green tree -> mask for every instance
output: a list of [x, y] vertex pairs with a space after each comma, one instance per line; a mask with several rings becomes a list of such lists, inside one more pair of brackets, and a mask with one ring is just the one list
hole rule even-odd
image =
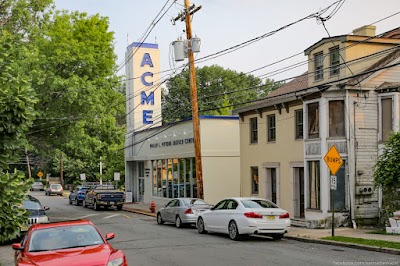
[[[251, 75], [246, 74], [223, 68], [219, 66], [213, 65], [196, 69], [199, 113], [201, 115], [228, 115], [232, 109], [242, 106], [246, 102], [254, 100], [264, 96], [269, 92], [277, 88], [280, 84], [268, 79], [263, 84], [262, 80]], [[162, 92], [162, 104], [163, 122], [166, 123], [183, 119], [191, 116], [191, 104], [189, 76], [188, 70], [170, 79], [167, 83], [166, 88]]]
[[14, 238], [19, 234], [21, 226], [27, 222], [28, 213], [20, 206], [32, 183], [32, 180], [26, 178], [21, 172], [13, 171], [10, 173], [7, 171], [22, 153], [27, 144], [25, 134], [31, 125], [36, 113], [34, 107], [37, 101], [37, 98], [31, 85], [31, 77], [28, 75], [26, 65], [31, 55], [29, 44], [26, 40], [30, 33], [31, 27], [35, 23], [36, 19], [33, 14], [39, 14], [39, 6], [44, 1], [36, 1], [36, 3], [31, 3], [31, 1], [16, 1], [2, 0], [0, 4], [0, 105], [0, 225], [0, 243]]
[[0, 236], [0, 243], [13, 239], [19, 235], [21, 227], [26, 224], [29, 216], [25, 209], [21, 208], [21, 205], [27, 192], [33, 183], [33, 179], [26, 180], [25, 176], [23, 173], [15, 171], [11, 174], [7, 172], [5, 173], [0, 173]]
[[388, 140], [383, 149], [383, 153], [379, 156], [379, 160], [375, 166], [373, 175], [374, 175], [375, 186], [380, 187], [382, 191], [383, 198], [382, 199], [381, 222], [385, 223], [388, 218], [392, 216], [394, 211], [400, 210], [400, 140], [400, 133], [396, 133], [391, 136]]
[[[59, 163], [61, 151], [64, 155], [64, 174], [68, 182], [79, 178], [80, 173], [85, 172], [87, 177], [94, 177], [99, 169], [98, 165], [100, 156], [106, 159], [111, 153], [114, 157], [123, 158], [124, 133], [125, 129], [125, 98], [119, 91], [120, 85], [115, 74], [116, 67], [115, 62], [116, 57], [113, 50], [113, 33], [108, 30], [108, 19], [97, 15], [89, 16], [85, 13], [60, 11], [56, 11], [42, 26], [41, 35], [34, 40], [37, 50], [37, 59], [32, 62], [33, 74], [33, 85], [39, 97], [39, 101], [35, 108], [39, 114], [28, 134], [30, 142], [41, 156], [51, 158], [51, 170], [54, 175], [59, 176]], [[123, 173], [124, 161], [118, 162], [111, 160], [113, 165], [104, 164]]]

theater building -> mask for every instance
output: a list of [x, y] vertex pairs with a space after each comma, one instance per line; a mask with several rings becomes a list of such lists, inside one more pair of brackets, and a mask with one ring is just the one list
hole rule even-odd
[[[148, 203], [154, 201], [159, 204], [166, 204], [171, 198], [180, 197], [196, 197], [197, 192], [192, 120], [190, 119], [170, 124], [162, 125], [161, 108], [161, 90], [159, 82], [160, 62], [158, 44], [146, 44], [132, 43], [128, 48], [126, 54], [126, 67], [127, 131], [125, 145], [125, 186], [127, 192], [132, 192], [132, 201]], [[234, 116], [201, 116], [200, 121], [200, 129], [204, 198], [208, 203], [215, 203], [225, 197], [240, 195], [240, 183], [239, 118]]]

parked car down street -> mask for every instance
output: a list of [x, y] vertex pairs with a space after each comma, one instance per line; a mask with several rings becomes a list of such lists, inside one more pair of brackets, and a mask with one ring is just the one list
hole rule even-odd
[[73, 204], [73, 203], [77, 206], [81, 203], [82, 203], [85, 196], [86, 192], [89, 188], [89, 186], [78, 186], [77, 188], [72, 191], [71, 192], [69, 196], [69, 204]]
[[95, 210], [100, 210], [101, 205], [105, 208], [116, 206], [117, 210], [122, 210], [123, 205], [125, 202], [125, 193], [117, 189], [112, 185], [97, 185], [88, 189], [85, 194], [82, 204], [83, 207], [86, 208], [91, 204]]
[[177, 198], [173, 199], [157, 212], [157, 223], [162, 224], [165, 222], [169, 222], [174, 223], [177, 228], [190, 224], [196, 224], [197, 218], [200, 213], [209, 209], [214, 206], [205, 202], [201, 199], [193, 198]]
[[38, 181], [36, 182], [34, 182], [30, 190], [33, 191], [37, 190], [38, 191], [43, 191], [44, 189], [43, 183]]
[[21, 243], [15, 243], [11, 246], [15, 251], [15, 259], [16, 265], [66, 265], [70, 266], [85, 265], [128, 265], [124, 252], [120, 250], [115, 250], [107, 241], [115, 237], [115, 233], [108, 233], [104, 238], [94, 224], [87, 220], [73, 220], [53, 223], [33, 225], [29, 230]]
[[26, 209], [29, 214], [29, 218], [27, 224], [23, 225], [21, 228], [21, 232], [23, 233], [27, 231], [33, 224], [42, 223], [47, 223], [49, 220], [48, 216], [46, 215], [45, 211], [49, 210], [50, 208], [46, 206], [42, 207], [42, 206], [39, 200], [32, 196], [28, 195], [26, 200], [24, 200], [21, 207], [25, 209]]
[[63, 189], [61, 185], [62, 184], [50, 184], [49, 187], [46, 188], [46, 190], [45, 194], [49, 196], [52, 194], [54, 194], [62, 196], [63, 194]]
[[272, 202], [267, 199], [238, 197], [239, 198], [228, 198], [221, 201], [209, 210], [201, 213], [197, 220], [197, 229], [200, 234], [206, 233], [207, 231], [228, 234], [232, 240], [240, 240], [243, 236], [255, 234], [269, 236], [276, 240], [281, 239], [288, 230], [291, 224], [288, 212], [280, 208]]

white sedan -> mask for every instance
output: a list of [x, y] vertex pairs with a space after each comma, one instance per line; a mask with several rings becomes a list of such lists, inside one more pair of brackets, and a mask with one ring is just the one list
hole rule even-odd
[[280, 208], [269, 200], [257, 198], [228, 198], [221, 201], [209, 210], [202, 213], [199, 216], [197, 220], [197, 228], [199, 233], [203, 234], [208, 231], [229, 234], [229, 237], [233, 240], [240, 240], [243, 236], [248, 235], [255, 234], [271, 236], [275, 240], [281, 239], [290, 226], [290, 220], [288, 212]]

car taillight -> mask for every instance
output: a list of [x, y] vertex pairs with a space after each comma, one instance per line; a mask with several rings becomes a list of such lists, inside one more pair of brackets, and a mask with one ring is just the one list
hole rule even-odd
[[190, 209], [190, 208], [186, 210], [185, 213], [186, 214], [192, 214], [192, 212], [193, 214], [192, 209]]
[[262, 218], [262, 216], [263, 215], [252, 212], [247, 212], [243, 214], [248, 218]]
[[289, 215], [289, 213], [285, 213], [287, 214], [280, 215], [279, 218], [282, 219], [286, 218], [290, 218]]

